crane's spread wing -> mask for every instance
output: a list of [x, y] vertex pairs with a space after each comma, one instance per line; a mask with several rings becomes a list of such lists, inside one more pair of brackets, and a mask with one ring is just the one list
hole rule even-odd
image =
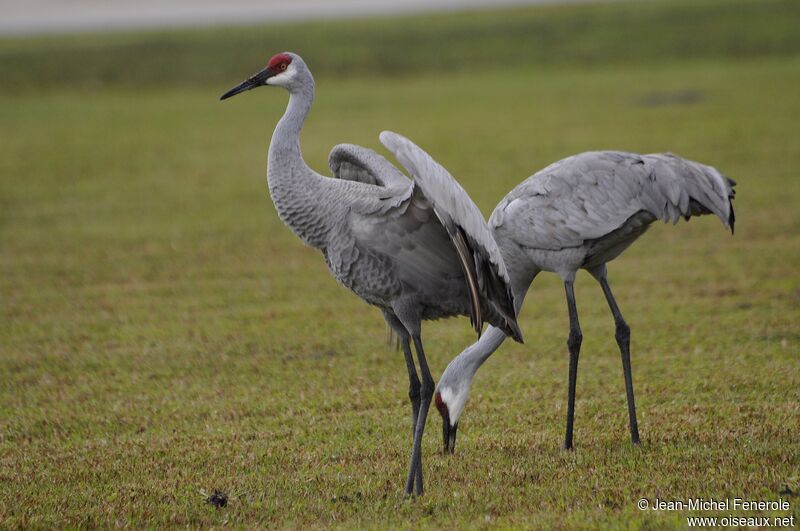
[[473, 325], [480, 335], [483, 320], [482, 305], [486, 305], [488, 311], [500, 316], [507, 334], [521, 342], [521, 333], [516, 322], [513, 300], [508, 274], [499, 249], [480, 211], [464, 190], [450, 174], [424, 151], [405, 137], [385, 130], [380, 135], [380, 140], [395, 156], [414, 178], [416, 186], [430, 203], [437, 217], [445, 229], [456, 251], [468, 285], [472, 309], [471, 316]]
[[383, 157], [374, 151], [363, 147], [351, 144], [339, 144], [333, 148], [329, 156], [328, 162], [334, 177], [346, 181], [351, 181], [368, 186], [350, 185], [358, 187], [350, 191], [350, 199], [354, 202], [353, 207], [358, 211], [365, 214], [383, 214], [394, 208], [402, 207], [410, 199], [413, 192], [413, 182], [404, 175], [393, 165]]
[[329, 166], [336, 178], [355, 181], [388, 188], [406, 188], [411, 187], [413, 183], [386, 159], [374, 151], [363, 147], [351, 144], [339, 144], [332, 149], [328, 159]]
[[580, 246], [586, 241], [603, 237], [622, 227], [629, 219], [644, 215], [646, 224], [658, 218], [675, 223], [681, 217], [712, 213], [720, 217], [724, 225], [732, 230], [735, 219], [732, 204], [734, 182], [723, 176], [714, 168], [668, 154], [641, 155], [630, 153], [606, 151], [582, 153], [554, 163], [533, 175], [509, 193], [498, 205], [489, 221], [492, 229], [505, 228], [519, 244], [533, 248], [555, 250]]

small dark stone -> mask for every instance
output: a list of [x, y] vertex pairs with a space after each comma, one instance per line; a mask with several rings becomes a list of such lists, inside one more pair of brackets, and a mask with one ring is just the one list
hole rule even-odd
[[784, 485], [782, 489], [779, 492], [780, 495], [785, 495], [791, 497], [797, 496], [797, 492], [793, 491], [788, 485]]
[[218, 508], [227, 506], [228, 500], [227, 495], [223, 492], [219, 490], [215, 489], [213, 493], [209, 497], [205, 499], [205, 502], [210, 504]]

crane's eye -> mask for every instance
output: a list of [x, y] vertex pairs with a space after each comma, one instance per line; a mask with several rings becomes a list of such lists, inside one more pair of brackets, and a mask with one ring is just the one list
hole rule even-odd
[[287, 63], [283, 63], [280, 65], [280, 69], [281, 71], [285, 71], [287, 68]]

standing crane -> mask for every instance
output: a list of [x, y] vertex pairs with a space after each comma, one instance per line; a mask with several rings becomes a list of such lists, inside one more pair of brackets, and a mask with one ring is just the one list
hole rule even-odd
[[[299, 134], [313, 101], [315, 86], [313, 76], [301, 57], [288, 52], [274, 55], [265, 68], [221, 96], [223, 100], [250, 89], [267, 85], [283, 87], [290, 93], [287, 109], [274, 130], [268, 153], [268, 188], [280, 219], [307, 244], [321, 251], [332, 276], [367, 302], [382, 309], [385, 320], [400, 339], [408, 371], [414, 442], [404, 494], [423, 494], [421, 441], [434, 387], [421, 340], [421, 321], [468, 314], [479, 336], [484, 320], [521, 343], [507, 271], [499, 250], [479, 209], [449, 173], [416, 145], [398, 134], [383, 132], [379, 138], [414, 178], [412, 182], [377, 152], [347, 143], [334, 147], [328, 161], [335, 178], [327, 178], [310, 169], [301, 155]], [[413, 342], [423, 381], [418, 377], [409, 341]]]
[[[565, 287], [570, 327], [567, 343], [569, 355], [568, 403], [564, 447], [572, 450], [576, 377], [582, 337], [573, 288], [576, 271], [584, 268], [599, 282], [615, 322], [615, 337], [621, 353], [632, 443], [639, 444], [630, 358], [630, 332], [609, 286], [606, 264], [617, 257], [658, 219], [675, 224], [682, 217], [687, 220], [692, 216], [714, 213], [733, 234], [735, 217], [732, 203], [735, 183], [712, 167], [678, 157], [670, 153], [644, 155], [612, 151], [582, 153], [554, 163], [533, 175], [512, 190], [498, 205], [491, 216], [489, 224], [509, 272], [518, 312], [530, 285], [541, 271], [556, 272], [561, 278]], [[451, 361], [440, 380], [435, 393], [435, 402], [443, 420], [444, 450], [454, 452], [458, 421], [466, 402], [473, 377], [478, 369], [506, 338], [502, 331], [491, 327], [481, 338]]]

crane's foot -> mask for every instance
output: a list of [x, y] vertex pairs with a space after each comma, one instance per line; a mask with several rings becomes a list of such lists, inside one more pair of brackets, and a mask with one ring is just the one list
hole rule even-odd
[[414, 488], [408, 488], [408, 484], [404, 492], [403, 496], [404, 500], [415, 499], [420, 496], [424, 495], [424, 490], [421, 481], [421, 475], [418, 470], [415, 473]]

